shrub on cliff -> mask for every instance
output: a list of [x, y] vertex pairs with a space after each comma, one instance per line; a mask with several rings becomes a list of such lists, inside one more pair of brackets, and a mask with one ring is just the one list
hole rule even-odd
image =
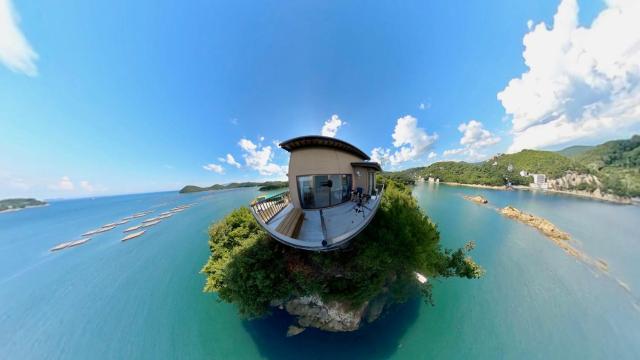
[[[379, 209], [372, 223], [344, 249], [323, 253], [299, 250], [283, 245], [272, 239], [261, 229], [246, 207], [238, 209], [211, 227], [209, 232], [211, 256], [201, 271], [208, 276], [204, 291], [217, 292], [220, 299], [237, 305], [241, 314], [246, 317], [256, 317], [267, 313], [271, 302], [304, 295], [317, 294], [325, 301], [340, 301], [351, 307], [357, 307], [387, 290], [400, 302], [417, 288], [414, 271], [430, 277], [442, 277], [457, 276], [476, 279], [482, 275], [482, 269], [465, 254], [473, 248], [471, 244], [462, 249], [444, 250], [440, 247], [438, 230], [422, 212], [408, 189], [402, 185], [389, 181]], [[430, 285], [425, 285], [420, 289], [426, 300], [430, 301]]]

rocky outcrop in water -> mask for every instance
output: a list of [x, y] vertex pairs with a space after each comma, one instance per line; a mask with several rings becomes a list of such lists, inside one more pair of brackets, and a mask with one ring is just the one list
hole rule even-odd
[[511, 206], [506, 206], [500, 210], [501, 214], [513, 219], [520, 221], [539, 230], [548, 237], [556, 241], [565, 240], [569, 240], [570, 238], [569, 234], [558, 229], [554, 224], [543, 218], [535, 216], [535, 215], [523, 212]]
[[474, 196], [466, 196], [465, 194], [464, 199], [474, 202], [475, 202], [479, 204], [487, 204], [488, 202], [488, 200], [487, 199], [483, 197], [478, 195]]

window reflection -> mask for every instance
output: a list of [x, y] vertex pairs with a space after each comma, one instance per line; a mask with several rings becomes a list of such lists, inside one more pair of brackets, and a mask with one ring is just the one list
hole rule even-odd
[[352, 176], [349, 174], [342, 174], [340, 175], [317, 175], [299, 176], [297, 179], [301, 205], [304, 208], [321, 208], [336, 205], [349, 200], [350, 199], [352, 184]]

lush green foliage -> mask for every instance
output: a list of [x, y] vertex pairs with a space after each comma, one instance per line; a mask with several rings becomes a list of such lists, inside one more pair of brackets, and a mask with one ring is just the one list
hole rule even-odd
[[264, 191], [287, 187], [288, 183], [285, 181], [268, 181], [264, 182], [247, 182], [235, 183], [237, 182], [221, 185], [223, 184], [215, 184], [209, 187], [201, 187], [193, 185], [187, 185], [182, 188], [178, 193], [189, 193], [207, 191], [249, 187], [260, 187], [259, 190]]
[[[560, 178], [568, 171], [595, 175], [602, 182], [601, 191], [623, 196], [640, 196], [640, 135], [635, 135], [631, 139], [612, 141], [596, 146], [573, 146], [557, 152], [526, 150], [513, 154], [500, 154], [489, 160], [478, 163], [452, 162], [438, 162], [426, 167], [413, 168], [396, 172], [384, 172], [381, 181], [387, 178], [410, 185], [419, 178], [437, 177], [446, 182], [500, 186], [504, 185], [508, 181], [515, 185], [527, 185], [532, 181], [531, 177], [521, 177], [519, 174], [522, 169], [530, 173], [543, 173], [550, 179]], [[597, 187], [595, 184], [580, 184], [574, 190], [595, 191]]]
[[571, 146], [561, 150], [557, 151], [557, 153], [563, 156], [570, 158], [572, 158], [589, 150], [593, 148], [593, 146], [574, 145], [576, 146]]
[[30, 206], [38, 206], [45, 205], [46, 202], [41, 201], [31, 198], [16, 198], [14, 199], [8, 199], [0, 200], [0, 211], [3, 211], [13, 209], [21, 209]]
[[443, 181], [471, 184], [478, 184], [498, 186], [505, 184], [507, 180], [516, 185], [527, 185], [532, 181], [530, 177], [523, 177], [518, 174], [522, 169], [530, 173], [543, 173], [550, 179], [561, 177], [568, 171], [575, 171], [581, 173], [588, 173], [587, 167], [556, 153], [545, 151], [524, 150], [514, 154], [503, 154], [481, 163], [473, 164], [461, 162], [441, 162], [435, 163], [426, 168], [424, 172], [425, 177], [431, 176], [438, 177]]
[[[217, 292], [221, 300], [237, 304], [241, 314], [247, 317], [260, 316], [268, 312], [270, 301], [317, 293], [325, 300], [337, 300], [355, 307], [375, 297], [387, 287], [398, 302], [417, 289], [414, 271], [430, 277], [441, 277], [457, 276], [476, 279], [482, 275], [482, 269], [466, 255], [472, 246], [454, 250], [442, 250], [439, 243], [439, 234], [436, 228], [422, 212], [408, 189], [392, 181], [387, 181], [386, 189], [379, 209], [372, 223], [344, 249], [325, 253], [302, 251], [281, 244], [269, 238], [254, 220], [247, 208], [238, 209], [210, 228], [210, 241], [211, 256], [202, 271], [208, 276], [204, 291]], [[430, 286], [420, 288], [426, 299], [430, 299]]]
[[627, 140], [619, 140], [607, 142], [575, 155], [574, 159], [579, 162], [584, 164], [593, 171], [597, 172], [606, 189], [618, 195], [635, 196], [640, 196], [640, 135], [635, 135]]
[[262, 191], [266, 191], [279, 189], [288, 187], [288, 182], [286, 181], [272, 181], [270, 182], [266, 182], [257, 190]]

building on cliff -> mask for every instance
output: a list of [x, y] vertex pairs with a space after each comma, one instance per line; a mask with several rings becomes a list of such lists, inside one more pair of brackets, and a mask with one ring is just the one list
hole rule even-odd
[[548, 189], [549, 185], [546, 180], [546, 176], [543, 174], [529, 174], [533, 177], [533, 182], [528, 185], [532, 188], [542, 189], [544, 190]]
[[376, 184], [376, 172], [382, 171], [380, 164], [370, 161], [369, 156], [356, 147], [346, 142], [335, 138], [320, 136], [301, 136], [283, 142], [278, 145], [290, 153], [288, 173], [289, 190], [274, 196], [252, 202], [251, 212], [261, 226], [275, 239], [287, 245], [306, 250], [325, 251], [336, 249], [344, 246], [371, 222], [379, 206], [384, 187]]

